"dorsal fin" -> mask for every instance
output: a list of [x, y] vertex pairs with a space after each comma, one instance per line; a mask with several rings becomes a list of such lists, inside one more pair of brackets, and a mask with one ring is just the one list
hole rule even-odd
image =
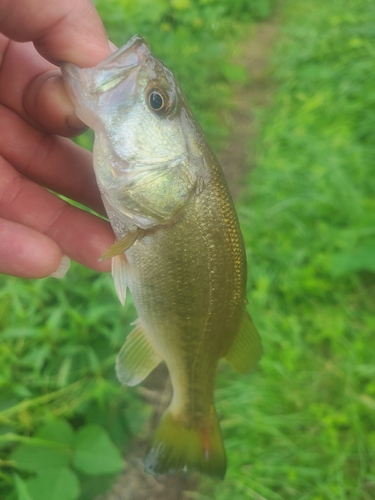
[[257, 330], [254, 325], [250, 316], [245, 308], [238, 332], [229, 350], [225, 356], [225, 358], [231, 366], [239, 372], [245, 374], [255, 369], [261, 357], [262, 351], [261, 341]]

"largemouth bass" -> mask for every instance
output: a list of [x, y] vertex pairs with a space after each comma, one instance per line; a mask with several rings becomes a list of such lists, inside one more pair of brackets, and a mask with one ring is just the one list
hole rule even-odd
[[94, 68], [82, 69], [67, 63], [62, 66], [64, 80], [79, 117], [95, 131], [94, 165], [98, 186], [117, 241], [102, 257], [112, 259], [112, 274], [119, 299], [124, 304], [126, 288], [131, 290], [139, 317], [117, 358], [116, 369], [121, 382], [130, 386], [138, 384], [163, 360], [167, 364], [173, 388], [172, 401], [152, 439], [145, 462], [146, 469], [153, 473], [164, 473], [182, 469], [196, 469], [211, 476], [224, 477], [226, 466], [225, 453], [213, 400], [216, 371], [219, 359], [224, 358], [241, 373], [247, 373], [257, 365], [261, 354], [261, 343], [257, 332], [246, 309], [246, 260], [243, 240], [234, 206], [222, 171], [191, 111], [173, 74], [162, 62], [154, 57], [142, 37], [136, 36]]

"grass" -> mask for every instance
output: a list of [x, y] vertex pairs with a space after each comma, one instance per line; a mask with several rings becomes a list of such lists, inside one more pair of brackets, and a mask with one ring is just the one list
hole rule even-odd
[[289, 0], [284, 5], [281, 21], [283, 34], [274, 58], [274, 77], [277, 87], [272, 106], [262, 114], [263, 132], [259, 145], [257, 166], [249, 179], [252, 196], [244, 197], [238, 207], [248, 251], [250, 308], [263, 338], [264, 354], [259, 371], [247, 380], [225, 369], [219, 378], [217, 397], [229, 459], [229, 470], [225, 482], [214, 490], [213, 498], [220, 500], [231, 498], [279, 500], [333, 500], [373, 499], [375, 495], [375, 387], [374, 379], [375, 195], [374, 159], [375, 155], [375, 103], [372, 79], [375, 69], [375, 8], [373, 3], [363, 0], [349, 2], [340, 0], [304, 2]]
[[[258, 147], [257, 166], [249, 178], [249, 190], [237, 204], [247, 248], [249, 267], [249, 299], [251, 311], [263, 339], [264, 355], [259, 370], [249, 378], [241, 377], [223, 365], [219, 373], [216, 398], [230, 465], [225, 481], [218, 485], [202, 481], [200, 498], [265, 500], [370, 500], [375, 498], [375, 369], [373, 352], [375, 323], [375, 184], [374, 169], [375, 147], [375, 101], [372, 76], [375, 72], [375, 6], [368, 0], [312, 0], [308, 2], [285, 0], [280, 6], [282, 32], [274, 59], [273, 74], [277, 89], [271, 106], [258, 115], [263, 127]], [[99, 276], [76, 265], [63, 280], [24, 281], [1, 276], [0, 305], [0, 498], [26, 500], [22, 489], [34, 472], [16, 468], [13, 460], [16, 440], [47, 433], [43, 426], [57, 417], [67, 419], [75, 429], [92, 430], [88, 425], [99, 424], [122, 450], [132, 435], [142, 433], [148, 410], [135, 399], [134, 394], [119, 387], [114, 377], [113, 361], [135, 315], [131, 302], [123, 310], [117, 303], [110, 276]], [[115, 42], [121, 44], [135, 32], [145, 35], [161, 58], [175, 70], [211, 141], [218, 146], [227, 133], [216, 106], [230, 106], [230, 81], [239, 71], [230, 72], [230, 40], [256, 17], [268, 12], [269, 2], [251, 3], [237, 2], [238, 11], [228, 9], [234, 3], [184, 0], [162, 1], [99, 0], [96, 4]], [[77, 471], [83, 493], [80, 498], [93, 499], [101, 484], [97, 477]]]
[[[27, 281], [0, 275], [0, 498], [6, 500], [55, 500], [90, 500], [107, 489], [122, 464], [118, 450], [125, 451], [130, 437], [142, 434], [151, 409], [137, 400], [136, 391], [129, 391], [119, 385], [114, 372], [114, 360], [130, 329], [130, 322], [137, 316], [130, 300], [123, 309], [116, 298], [111, 277], [98, 275], [77, 265], [73, 265], [67, 276], [61, 280], [48, 279]], [[206, 0], [143, 0], [137, 2], [127, 0], [97, 0], [96, 5], [112, 40], [120, 46], [136, 32], [146, 37], [152, 48], [177, 74], [211, 141], [217, 145], [225, 139], [227, 131], [217, 112], [231, 106], [230, 82], [242, 77], [242, 72], [228, 60], [236, 38], [245, 27], [249, 30], [255, 20], [269, 14], [270, 0], [258, 0], [249, 6], [246, 1], [238, 1], [234, 10], [228, 0], [217, 2]], [[92, 133], [79, 138], [78, 142], [88, 148], [92, 143]]]

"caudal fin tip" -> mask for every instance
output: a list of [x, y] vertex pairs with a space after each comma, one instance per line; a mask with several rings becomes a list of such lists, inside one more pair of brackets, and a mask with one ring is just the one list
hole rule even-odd
[[210, 447], [206, 447], [203, 441], [208, 437], [206, 432], [202, 439], [202, 433], [196, 429], [184, 427], [174, 420], [170, 413], [167, 412], [162, 421], [153, 438], [144, 462], [146, 472], [154, 475], [158, 475], [170, 473], [175, 473], [179, 471], [186, 472], [196, 471], [217, 479], [224, 479], [226, 471], [226, 458], [216, 414], [214, 416], [213, 426], [209, 434]]
[[172, 463], [160, 456], [153, 447], [151, 448], [148, 453], [144, 461], [145, 470], [146, 472], [155, 476], [180, 472], [185, 473], [190, 473], [194, 471], [207, 475], [215, 479], [222, 480], [224, 479], [226, 471], [226, 460], [213, 463], [208, 461], [196, 461], [198, 462], [188, 464], [186, 460], [176, 460]]

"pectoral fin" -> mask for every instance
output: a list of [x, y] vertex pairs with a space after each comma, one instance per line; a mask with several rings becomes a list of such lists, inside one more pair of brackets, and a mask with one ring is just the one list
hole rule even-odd
[[143, 231], [142, 229], [138, 228], [134, 231], [129, 231], [125, 236], [115, 243], [107, 250], [105, 251], [99, 259], [99, 261], [103, 261], [116, 256], [122, 254], [133, 245], [133, 244]]
[[144, 333], [138, 321], [134, 323], [136, 326], [128, 336], [117, 357], [116, 362], [116, 371], [118, 379], [124, 384], [130, 386], [136, 385], [146, 378], [153, 369], [162, 361], [161, 357], [157, 354]]
[[260, 359], [262, 352], [261, 340], [249, 314], [245, 308], [239, 330], [230, 349], [225, 356], [225, 358], [234, 369], [243, 374], [245, 374], [255, 369]]

